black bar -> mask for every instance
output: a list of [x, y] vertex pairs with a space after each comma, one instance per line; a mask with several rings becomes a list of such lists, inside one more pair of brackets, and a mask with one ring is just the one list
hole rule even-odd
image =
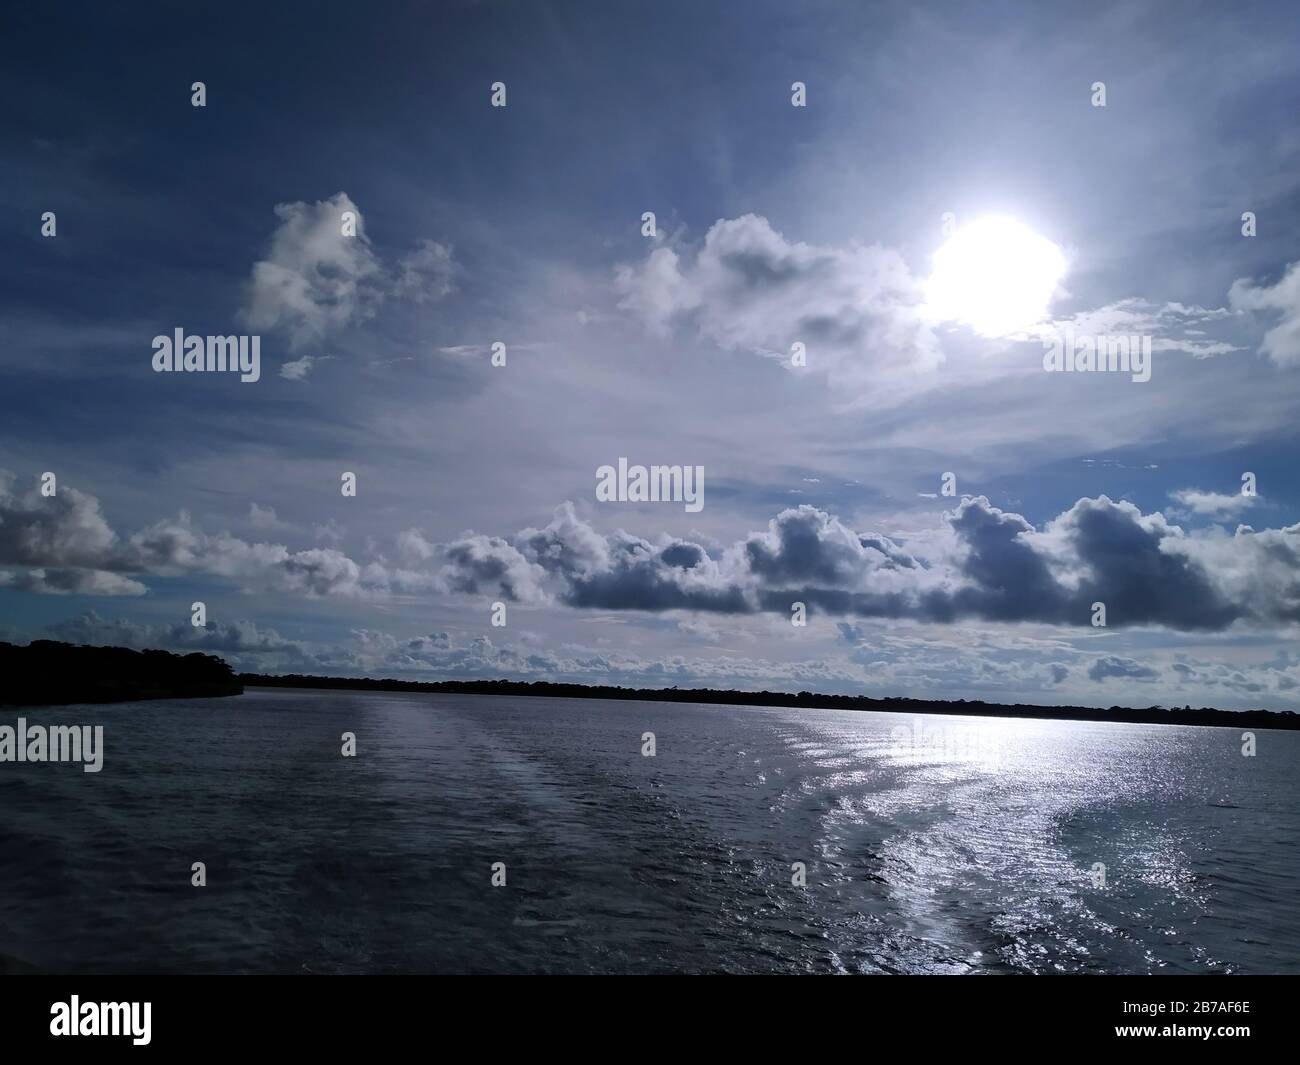
[[[869, 983], [823, 982], [810, 991], [752, 981], [721, 992], [668, 984], [584, 983], [583, 988], [456, 981], [438, 977], [112, 977], [38, 976], [5, 980], [0, 1000], [6, 1060], [18, 1062], [15, 1050], [99, 1053], [108, 1048], [165, 1055], [265, 1049], [338, 1052], [408, 1046], [449, 1052], [464, 1038], [464, 1053], [487, 1056], [521, 1038], [536, 1051], [548, 1043], [613, 1050], [635, 1046], [665, 1058], [714, 1043], [733, 1050], [753, 1040], [772, 1051], [781, 1045], [821, 1054], [830, 1041], [867, 1055], [890, 1045], [928, 1055], [942, 1047], [993, 1057], [1024, 1051], [1060, 1054], [1106, 1048], [1185, 1053], [1196, 1047], [1217, 1055], [1286, 1047], [1294, 1042], [1295, 1010], [1285, 982], [1269, 977], [1062, 977], [1026, 980], [943, 977], [871, 978]], [[136, 1046], [131, 1036], [51, 1035], [52, 1005], [71, 1002], [74, 994], [84, 1010], [87, 1003], [150, 1003], [149, 1043]], [[1119, 1034], [1149, 1026], [1165, 1034]], [[1178, 1034], [1177, 1029], [1207, 1028], [1214, 1034]]]

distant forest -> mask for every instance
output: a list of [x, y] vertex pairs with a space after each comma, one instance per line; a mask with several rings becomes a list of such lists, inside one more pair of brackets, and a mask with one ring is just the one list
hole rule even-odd
[[837, 709], [915, 714], [922, 713], [969, 716], [1054, 719], [1300, 730], [1300, 715], [1290, 711], [1229, 711], [1212, 708], [1129, 708], [1114, 706], [1105, 709], [1071, 706], [991, 703], [972, 700], [928, 700], [821, 694], [804, 691], [797, 693], [703, 689], [645, 689], [608, 686], [498, 680], [429, 682], [293, 675], [273, 676], [245, 673], [238, 678], [246, 686], [441, 693], [562, 698], [584, 698]]
[[100, 703], [186, 697], [224, 696], [242, 694], [243, 688], [229, 664], [217, 657], [196, 652], [182, 656], [159, 650], [138, 651], [125, 648], [80, 646], [40, 639], [22, 647], [0, 641], [0, 704], [21, 705], [47, 705], [77, 703]]
[[1123, 722], [1300, 730], [1300, 715], [1290, 711], [1228, 711], [1206, 707], [1100, 708], [905, 698], [872, 698], [867, 696], [684, 688], [650, 689], [600, 685], [499, 680], [416, 681], [300, 675], [236, 674], [221, 657], [199, 653], [179, 655], [160, 650], [135, 651], [127, 648], [78, 646], [40, 639], [22, 647], [0, 641], [0, 705], [51, 705], [239, 695], [246, 687], [287, 688], [627, 700], [872, 711], [896, 713]]

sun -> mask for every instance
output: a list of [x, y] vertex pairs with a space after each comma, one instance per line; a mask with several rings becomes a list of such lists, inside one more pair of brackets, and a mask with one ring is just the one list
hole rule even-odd
[[1067, 267], [1066, 257], [1060, 247], [1013, 218], [989, 215], [960, 228], [933, 255], [933, 271], [925, 286], [925, 309], [933, 320], [961, 322], [985, 337], [1000, 337], [1019, 332], [1044, 320], [1051, 298]]

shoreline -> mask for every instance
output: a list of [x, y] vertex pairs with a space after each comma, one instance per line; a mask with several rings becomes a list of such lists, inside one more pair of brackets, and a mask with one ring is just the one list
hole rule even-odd
[[705, 705], [760, 706], [799, 709], [838, 709], [890, 713], [1042, 720], [1066, 720], [1300, 731], [1300, 714], [1290, 711], [1247, 710], [1235, 711], [1208, 708], [1118, 707], [1102, 708], [991, 703], [975, 700], [931, 700], [822, 694], [804, 691], [797, 693], [703, 689], [638, 689], [607, 686], [495, 680], [422, 682], [366, 678], [342, 678], [301, 675], [275, 676], [245, 673], [237, 677], [246, 688], [392, 692], [689, 703]]
[[77, 645], [47, 640], [37, 640], [22, 646], [0, 641], [0, 705], [35, 707], [80, 704], [103, 704], [181, 698], [213, 698], [240, 695], [244, 687], [228, 664], [222, 658], [196, 652], [180, 655], [160, 650], [136, 650], [122, 647]]
[[862, 695], [700, 688], [642, 688], [542, 681], [480, 680], [427, 681], [292, 674], [236, 673], [227, 662], [215, 655], [65, 644], [53, 641], [35, 641], [25, 646], [0, 643], [0, 706], [30, 707], [232, 697], [243, 693], [246, 688], [363, 691], [690, 703], [694, 704], [869, 711], [887, 713], [1044, 720], [1066, 720], [1300, 731], [1300, 714], [1290, 710], [1226, 710], [1210, 707], [1098, 707], [991, 702], [963, 699], [878, 698]]

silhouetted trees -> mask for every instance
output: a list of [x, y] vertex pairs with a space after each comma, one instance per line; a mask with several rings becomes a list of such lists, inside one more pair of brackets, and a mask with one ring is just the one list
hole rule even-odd
[[671, 688], [647, 689], [605, 685], [497, 680], [418, 681], [300, 675], [275, 676], [247, 673], [236, 675], [225, 660], [198, 652], [182, 656], [159, 650], [136, 651], [124, 648], [78, 646], [40, 639], [24, 647], [0, 642], [0, 704], [50, 704], [237, 695], [248, 686], [543, 697], [569, 699], [583, 698], [861, 710], [887, 712], [1102, 721], [1300, 730], [1300, 716], [1290, 711], [1233, 711], [1152, 706], [1146, 708], [1061, 706], [993, 703], [976, 700], [941, 700], [782, 692]]
[[248, 686], [424, 692], [564, 698], [585, 698], [842, 709], [906, 713], [934, 713], [950, 715], [1082, 720], [1283, 729], [1300, 729], [1300, 716], [1290, 711], [1228, 711], [1211, 708], [1165, 709], [1156, 705], [1142, 710], [1113, 706], [1106, 710], [1086, 707], [991, 703], [971, 700], [927, 700], [820, 694], [801, 690], [798, 694], [705, 689], [641, 689], [602, 685], [498, 680], [425, 682], [382, 679], [325, 677], [297, 675], [273, 676], [245, 673], [238, 678]]
[[181, 656], [160, 650], [137, 651], [124, 648], [79, 646], [40, 639], [22, 647], [0, 642], [0, 704], [24, 705], [127, 701], [177, 697], [204, 697], [242, 694], [243, 687], [228, 664], [218, 657], [197, 652]]

